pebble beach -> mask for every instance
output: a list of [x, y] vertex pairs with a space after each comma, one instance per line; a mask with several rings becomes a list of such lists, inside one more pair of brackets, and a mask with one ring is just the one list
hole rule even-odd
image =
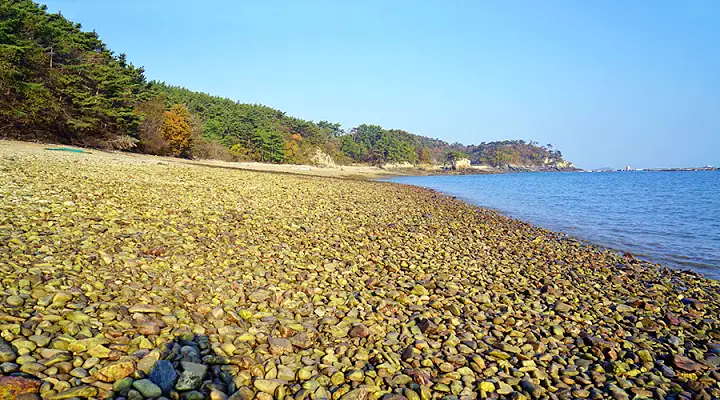
[[71, 399], [75, 398], [293, 400], [654, 399], [720, 399], [720, 283], [696, 274], [672, 270], [567, 237], [427, 189], [383, 182], [224, 169], [113, 154], [52, 152], [39, 147], [0, 146], [0, 399]]

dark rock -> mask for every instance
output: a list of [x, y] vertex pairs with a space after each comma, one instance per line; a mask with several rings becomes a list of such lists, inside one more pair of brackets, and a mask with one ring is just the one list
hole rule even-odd
[[160, 360], [153, 367], [148, 377], [151, 382], [160, 387], [164, 394], [169, 394], [172, 389], [173, 389], [178, 377], [177, 373], [174, 368], [171, 362], [167, 360]]
[[675, 354], [670, 357], [670, 361], [673, 366], [678, 369], [691, 372], [695, 372], [704, 369], [703, 365], [700, 364], [686, 357]]
[[0, 363], [7, 362], [11, 362], [16, 361], [17, 355], [13, 349], [9, 344], [4, 342], [5, 341], [0, 340]]
[[417, 326], [421, 331], [422, 332], [426, 334], [433, 334], [437, 333], [438, 329], [438, 327], [435, 323], [425, 317], [417, 322]]

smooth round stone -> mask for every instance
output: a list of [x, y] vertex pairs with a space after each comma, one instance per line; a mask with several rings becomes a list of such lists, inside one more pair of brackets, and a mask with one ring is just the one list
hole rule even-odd
[[14, 350], [11, 346], [0, 339], [0, 363], [11, 362], [15, 361], [18, 356]]
[[19, 365], [14, 363], [8, 362], [2, 362], [4, 363], [0, 364], [0, 369], [3, 373], [8, 374], [15, 372], [19, 369]]
[[15, 363], [22, 365], [24, 364], [37, 362], [37, 358], [36, 360], [33, 356], [27, 355], [23, 355], [16, 358]]
[[302, 368], [297, 372], [298, 380], [302, 381], [306, 381], [310, 379], [313, 375], [312, 369], [308, 368]]
[[143, 379], [132, 382], [133, 388], [137, 390], [144, 398], [159, 397], [162, 393], [162, 389], [158, 386], [148, 379]]
[[56, 293], [53, 297], [52, 302], [54, 303], [63, 304], [68, 302], [73, 299], [73, 294], [69, 292], [63, 291]]
[[228, 398], [227, 394], [219, 390], [215, 389], [212, 389], [210, 393], [210, 400], [227, 400]]
[[186, 400], [203, 400], [205, 399], [205, 395], [200, 392], [196, 391], [191, 391], [184, 394], [183, 397]]
[[132, 387], [133, 379], [129, 377], [128, 377], [117, 380], [113, 385], [113, 391], [117, 393], [121, 393], [126, 391], [130, 389]]
[[362, 382], [364, 379], [364, 374], [362, 370], [352, 370], [346, 376], [347, 380], [355, 382]]
[[69, 374], [74, 377], [80, 378], [84, 378], [88, 376], [90, 376], [89, 375], [88, 371], [82, 368], [73, 368], [75, 369], [71, 370]]
[[35, 350], [37, 348], [37, 344], [29, 340], [21, 339], [12, 342], [12, 345], [16, 347], [19, 350], [25, 349], [31, 352]]
[[46, 368], [47, 367], [43, 365], [35, 362], [30, 362], [24, 364], [20, 366], [20, 371], [31, 375], [36, 375], [41, 372], [43, 372]]
[[86, 359], [81, 366], [83, 368], [88, 370], [92, 368], [97, 365], [100, 361], [100, 359], [96, 357], [91, 357], [87, 359]]
[[7, 304], [14, 307], [18, 307], [23, 305], [24, 304], [24, 300], [22, 297], [14, 295], [10, 295], [6, 300]]
[[45, 347], [50, 343], [51, 339], [50, 337], [42, 335], [33, 335], [28, 337], [28, 339], [35, 343], [38, 347]]

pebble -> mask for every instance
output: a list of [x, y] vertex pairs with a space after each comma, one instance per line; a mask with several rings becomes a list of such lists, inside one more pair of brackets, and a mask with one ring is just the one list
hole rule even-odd
[[167, 360], [161, 360], [156, 362], [149, 374], [148, 379], [162, 390], [162, 392], [168, 394], [173, 388], [177, 380], [178, 375], [172, 363]]
[[190, 372], [194, 375], [203, 378], [207, 374], [208, 366], [203, 364], [185, 361], [181, 361], [180, 366], [182, 367], [183, 371]]
[[202, 377], [197, 375], [191, 371], [185, 370], [179, 377], [175, 385], [175, 389], [179, 391], [188, 391], [192, 390], [199, 389], [202, 384]]
[[274, 354], [279, 355], [287, 353], [291, 353], [293, 350], [293, 346], [289, 339], [281, 338], [276, 338], [272, 337], [268, 339], [268, 343], [270, 348], [270, 351]]
[[[97, 397], [182, 399], [301, 400], [430, 400], [607, 398], [720, 398], [720, 304], [718, 283], [690, 273], [671, 270], [598, 248], [426, 189], [385, 183], [300, 177], [170, 163], [161, 166], [142, 157], [100, 152], [81, 157], [32, 150], [11, 155], [0, 145], [0, 168], [14, 172], [0, 176], [0, 188], [10, 188], [0, 200], [0, 229], [8, 239], [0, 256], [0, 368], [2, 380], [22, 373], [34, 388], [28, 396], [67, 398]], [[64, 204], [73, 201], [71, 213]]]
[[92, 386], [82, 385], [84, 386], [79, 386], [69, 389], [48, 397], [48, 400], [75, 399], [73, 398], [91, 398], [96, 397], [98, 393], [98, 389]]
[[6, 301], [9, 306], [18, 307], [22, 306], [24, 304], [24, 300], [21, 296], [12, 295], [7, 297]]
[[122, 393], [127, 391], [131, 388], [133, 383], [133, 379], [128, 377], [117, 380], [117, 381], [114, 382], [113, 387], [113, 391], [117, 393]]
[[258, 389], [259, 391], [273, 395], [276, 389], [281, 385], [286, 382], [280, 380], [274, 379], [256, 379], [253, 383], [254, 387]]
[[162, 389], [157, 385], [148, 379], [143, 379], [134, 381], [132, 385], [134, 389], [136, 389], [142, 396], [146, 398], [159, 397], [162, 393]]
[[0, 340], [0, 362], [12, 362], [16, 360], [17, 359], [17, 355], [13, 349], [10, 345]]
[[106, 382], [114, 382], [120, 379], [127, 377], [135, 372], [135, 364], [131, 361], [121, 361], [116, 363], [106, 365], [96, 371], [93, 375], [94, 376], [101, 381]]
[[368, 327], [363, 324], [357, 324], [352, 327], [348, 333], [350, 337], [355, 338], [365, 338], [369, 336], [371, 332], [370, 331]]

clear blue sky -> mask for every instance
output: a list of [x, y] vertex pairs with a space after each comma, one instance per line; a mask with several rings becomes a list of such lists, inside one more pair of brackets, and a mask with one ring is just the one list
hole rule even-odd
[[126, 53], [131, 62], [145, 67], [148, 78], [251, 103], [266, 104], [303, 119], [339, 121], [346, 129], [366, 122], [466, 144], [486, 141], [519, 138], [553, 144], [580, 167], [651, 167], [720, 165], [720, 2], [713, 0], [669, 1], [656, 0], [620, 1], [422, 1], [418, 0], [326, 1], [281, 1], [56, 0], [43, 2], [89, 30], [96, 30], [113, 51]]

